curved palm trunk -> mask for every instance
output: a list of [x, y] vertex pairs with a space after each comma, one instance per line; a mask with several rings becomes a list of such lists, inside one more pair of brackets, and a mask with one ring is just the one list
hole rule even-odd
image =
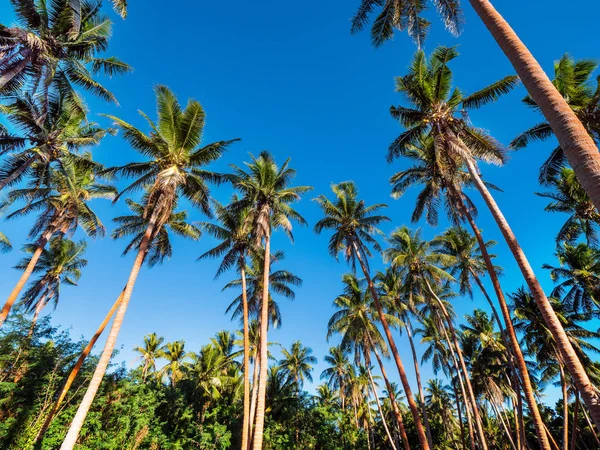
[[367, 370], [370, 382], [371, 387], [378, 409], [382, 422], [385, 431], [389, 441], [393, 449], [393, 450], [397, 450], [394, 440], [390, 432], [385, 415], [381, 406], [380, 400], [379, 400], [375, 384], [372, 375], [371, 371], [369, 367], [367, 367]]
[[401, 359], [394, 340], [386, 318], [373, 283], [368, 271], [365, 263], [358, 247], [354, 243], [354, 249], [367, 282], [377, 310], [378, 316], [382, 324], [389, 345], [396, 364], [414, 422], [417, 434], [422, 450], [430, 450], [425, 431], [419, 415], [419, 411], [416, 403]]
[[11, 183], [21, 175], [38, 159], [39, 159], [37, 155], [31, 157], [24, 163], [20, 166], [14, 172], [4, 179], [0, 181], [0, 191], [4, 188]]
[[[509, 340], [510, 348], [515, 359], [517, 368], [521, 375], [520, 384], [523, 389], [539, 442], [542, 450], [550, 450], [550, 445], [540, 413], [527, 367], [512, 321], [509, 309], [496, 272], [484, 241], [483, 237], [470, 212], [461, 200], [459, 206], [463, 214], [469, 223], [477, 241], [500, 306]], [[477, 179], [476, 183], [479, 190], [479, 182], [487, 190], [476, 173]], [[521, 393], [516, 392], [518, 396]]]
[[465, 438], [464, 428], [464, 424], [462, 419], [462, 415], [460, 401], [458, 391], [456, 385], [456, 381], [452, 379], [452, 386], [454, 393], [455, 397], [457, 414], [460, 427], [460, 431], [461, 439], [463, 450], [467, 449]]
[[84, 362], [91, 352], [95, 344], [108, 324], [117, 308], [120, 304], [122, 299], [123, 292], [117, 299], [91, 339], [80, 355], [76, 363], [70, 373], [52, 409], [46, 418], [44, 423], [34, 439], [34, 444], [42, 443], [41, 442], [52, 421], [57, 413], [69, 390], [77, 376]]
[[558, 365], [559, 365], [560, 380], [562, 392], [563, 410], [563, 450], [569, 450], [569, 446], [568, 444], [569, 440], [568, 425], [569, 421], [568, 417], [569, 413], [568, 392], [566, 379], [563, 365], [559, 361]]
[[27, 282], [33, 271], [48, 241], [54, 232], [50, 229], [42, 235], [38, 241], [37, 246], [26, 268], [9, 296], [0, 313], [0, 327], [3, 325], [11, 309], [18, 297], [21, 291]]
[[32, 338], [39, 316], [44, 307], [46, 306], [47, 302], [47, 293], [42, 296], [42, 297], [36, 306], [36, 307], [31, 323], [27, 338], [29, 340]]
[[435, 293], [431, 287], [428, 280], [424, 278], [425, 282], [430, 294], [434, 297], [437, 303], [440, 307], [446, 323], [447, 323], [452, 341], [448, 341], [448, 344], [451, 349], [454, 347], [453, 351], [456, 352], [465, 381], [468, 396], [472, 409], [475, 425], [480, 442], [481, 447], [485, 450], [488, 449], [477, 402], [472, 386], [469, 373], [465, 363], [452, 320], [443, 303]]
[[382, 374], [386, 387], [392, 408], [393, 413], [397, 423], [404, 449], [406, 450], [410, 450], [410, 446], [404, 425], [403, 419], [396, 401], [393, 394], [393, 390], [388, 378], [383, 362], [379, 354], [371, 341], [370, 344], [372, 347]]
[[241, 450], [248, 450], [249, 438], [250, 410], [250, 384], [249, 373], [250, 369], [249, 360], [249, 334], [248, 313], [248, 309], [246, 281], [245, 264], [243, 255], [240, 256], [241, 261], [240, 268], [242, 283], [243, 318], [244, 361], [244, 394], [243, 415], [242, 438], [242, 445]]
[[[537, 104], [553, 130], [569, 162], [582, 186], [595, 204], [596, 208], [600, 209], [600, 154], [596, 145], [586, 130], [570, 107], [554, 86], [539, 64], [514, 31], [488, 0], [469, 0], [472, 6], [512, 64], [531, 97]], [[600, 420], [600, 413], [593, 421]]]
[[[426, 405], [420, 372], [420, 370], [412, 333], [412, 325], [407, 315], [405, 327], [409, 341], [413, 358], [413, 365], [414, 365], [420, 402], [422, 407], [421, 408], [429, 444], [433, 449], [433, 443], [431, 431]], [[408, 302], [412, 304], [412, 299]], [[408, 294], [412, 297], [412, 293]]]
[[68, 432], [59, 450], [73, 450], [86, 417], [101, 383], [111, 358], [118, 337], [137, 277], [141, 268], [152, 237], [155, 229], [159, 208], [157, 208], [153, 213], [145, 233], [141, 241], [137, 255], [124, 291], [121, 303], [117, 311], [103, 351], [90, 383], [74, 418], [71, 424]]
[[578, 421], [579, 403], [579, 396], [577, 391], [575, 391], [575, 402], [573, 418], [573, 426], [571, 438], [571, 450], [576, 450], [577, 432]]
[[[488, 189], [482, 181], [474, 164], [470, 159], [466, 157], [466, 164], [476, 186], [493, 216], [509, 247], [520, 269], [542, 315], [555, 341], [562, 360], [566, 366], [590, 413], [594, 422], [600, 427], [600, 399], [572, 345], [535, 275], [535, 274], [509, 225]], [[549, 448], [543, 432], [538, 431], [538, 438], [543, 449]], [[536, 429], [541, 420], [540, 416], [539, 421], [535, 418]], [[523, 377], [524, 384], [527, 384], [527, 377]], [[535, 414], [536, 408], [531, 411]]]
[[253, 438], [253, 450], [262, 450], [265, 415], [266, 391], [268, 372], [268, 342], [267, 337], [269, 317], [269, 286], [270, 264], [270, 231], [267, 229], [265, 237], [263, 287], [261, 309], [260, 332], [260, 367], [258, 383], [258, 394], [256, 412], [255, 426]]

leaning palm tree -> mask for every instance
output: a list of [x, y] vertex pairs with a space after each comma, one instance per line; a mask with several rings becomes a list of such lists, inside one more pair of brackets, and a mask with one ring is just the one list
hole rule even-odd
[[[583, 187], [597, 207], [600, 208], [600, 156], [597, 146], [565, 99], [549, 79], [540, 65], [507, 22], [488, 0], [468, 0], [473, 8], [510, 61], [533, 101], [538, 107], [550, 125]], [[425, 0], [361, 0], [359, 8], [352, 21], [352, 31], [357, 32], [363, 29], [369, 21], [371, 13], [376, 9], [381, 11], [373, 21], [372, 32], [373, 42], [377, 47], [393, 37], [394, 29], [405, 30], [420, 44], [425, 37], [429, 23], [422, 15], [426, 5]], [[454, 34], [460, 33], [462, 19], [461, 0], [432, 0], [447, 27]], [[600, 411], [596, 416], [600, 424]]]
[[156, 371], [156, 361], [161, 355], [161, 350], [163, 346], [164, 339], [161, 335], [160, 337], [155, 333], [151, 333], [144, 337], [144, 343], [142, 347], [138, 346], [133, 349], [133, 351], [140, 354], [140, 358], [143, 360], [142, 379], [145, 382], [149, 373], [152, 373]]
[[[566, 53], [562, 58], [554, 63], [554, 77], [552, 83], [581, 122], [589, 134], [597, 143], [600, 139], [600, 83], [593, 86], [591, 81], [593, 74], [598, 67], [598, 63], [593, 60], [575, 60]], [[524, 148], [532, 142], [537, 140], [544, 141], [553, 135], [553, 130], [550, 124], [546, 121], [537, 124], [527, 130], [514, 139], [510, 146], [516, 149]], [[552, 178], [556, 177], [567, 161], [563, 150], [560, 146], [553, 150], [549, 157], [541, 167], [539, 181], [543, 184], [551, 183]], [[536, 102], [529, 96], [522, 101], [533, 109], [539, 111], [540, 109]]]
[[8, 219], [20, 218], [28, 214], [39, 213], [35, 223], [30, 233], [30, 238], [36, 238], [35, 249], [20, 278], [8, 298], [0, 314], [0, 326], [4, 323], [14, 303], [28, 280], [51, 237], [57, 234], [73, 233], [79, 226], [90, 236], [103, 235], [105, 231], [104, 225], [88, 204], [93, 198], [114, 198], [116, 190], [113, 186], [101, 183], [96, 175], [98, 165], [92, 162], [90, 155], [86, 155], [83, 163], [77, 160], [62, 160], [58, 166], [49, 170], [42, 187], [36, 181], [23, 188], [14, 190], [9, 193], [6, 201], [8, 205], [26, 203], [7, 215]]
[[[101, 13], [101, 0], [81, 1], [61, 0], [50, 2], [34, 2], [30, 0], [14, 0], [13, 3], [19, 26], [10, 27], [0, 24], [0, 50], [3, 56], [0, 62], [0, 94], [8, 94], [16, 91], [26, 82], [36, 90], [40, 87], [46, 94], [51, 86], [65, 95], [70, 96], [74, 93], [73, 84], [90, 91], [108, 101], [116, 102], [115, 96], [92, 77], [95, 73], [103, 72], [108, 75], [121, 74], [131, 71], [131, 67], [114, 57], [101, 57], [97, 55], [107, 50], [112, 26], [112, 21]], [[125, 5], [125, 0], [116, 0], [115, 4]]]
[[320, 234], [324, 230], [332, 230], [333, 234], [329, 242], [329, 253], [337, 259], [339, 253], [343, 252], [346, 259], [355, 271], [357, 260], [364, 274], [391, 351], [395, 361], [412, 414], [421, 446], [425, 450], [430, 448], [427, 439], [404, 367], [369, 271], [368, 257], [373, 256], [369, 246], [378, 252], [382, 251], [374, 236], [383, 234], [377, 227], [381, 223], [391, 220], [385, 216], [373, 214], [387, 205], [380, 204], [366, 206], [364, 200], [358, 200], [358, 191], [353, 182], [344, 182], [331, 186], [336, 199], [333, 202], [323, 195], [319, 196], [316, 200], [326, 216], [315, 225], [315, 231]]
[[[81, 269], [87, 265], [87, 260], [82, 258], [87, 246], [85, 241], [76, 242], [60, 237], [55, 237], [50, 240], [48, 247], [43, 250], [33, 272], [42, 274], [38, 279], [34, 281], [21, 297], [21, 301], [27, 312], [34, 312], [31, 325], [30, 336], [34, 329], [40, 314], [46, 305], [53, 303], [55, 309], [59, 301], [61, 284], [76, 286], [81, 274]], [[30, 259], [25, 258], [14, 267], [20, 270], [25, 270]], [[25, 246], [25, 252], [34, 253], [36, 249], [36, 244], [29, 244]]]
[[247, 170], [232, 165], [233, 173], [227, 178], [243, 196], [233, 208], [249, 210], [252, 236], [257, 247], [262, 243], [264, 247], [262, 295], [260, 311], [260, 348], [258, 390], [255, 427], [253, 438], [253, 449], [258, 450], [262, 449], [264, 426], [266, 388], [268, 373], [268, 359], [267, 338], [269, 318], [269, 278], [271, 262], [271, 236], [274, 229], [281, 228], [292, 240], [292, 220], [302, 224], [306, 223], [302, 216], [289, 205], [300, 200], [302, 194], [313, 188], [306, 186], [289, 186], [296, 173], [293, 169], [289, 168], [289, 158], [282, 166], [278, 166], [270, 153], [264, 151], [257, 157], [252, 157], [252, 163], [246, 163]]
[[133, 163], [111, 169], [110, 173], [136, 177], [135, 181], [123, 190], [118, 197], [141, 188], [148, 189], [143, 217], [147, 222], [146, 229], [140, 239], [135, 260], [103, 351], [91, 381], [60, 450], [72, 450], [106, 370], [116, 343], [138, 274], [148, 253], [172, 215], [178, 199], [183, 197], [206, 214], [210, 215], [210, 192], [206, 182], [218, 180], [218, 176], [205, 167], [218, 159], [232, 141], [222, 141], [200, 147], [205, 114], [199, 102], [191, 99], [185, 108], [181, 107], [174, 94], [165, 86], [156, 86], [158, 123], [155, 123], [146, 117], [153, 132], [147, 135], [123, 120], [113, 117], [115, 124], [124, 131], [124, 137], [132, 147], [148, 157], [147, 161]]

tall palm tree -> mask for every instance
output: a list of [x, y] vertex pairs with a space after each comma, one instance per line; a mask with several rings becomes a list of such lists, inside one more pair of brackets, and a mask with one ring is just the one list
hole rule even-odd
[[292, 220], [305, 225], [305, 221], [300, 214], [293, 209], [290, 204], [300, 200], [302, 194], [312, 189], [307, 186], [289, 186], [297, 172], [289, 167], [289, 159], [280, 167], [269, 152], [264, 151], [257, 157], [252, 157], [252, 163], [246, 163], [247, 170], [232, 165], [233, 173], [227, 178], [242, 195], [236, 206], [239, 209], [249, 209], [251, 218], [251, 232], [256, 246], [261, 243], [264, 245], [262, 296], [260, 315], [260, 347], [258, 393], [255, 428], [253, 439], [253, 450], [262, 450], [264, 426], [265, 404], [268, 370], [268, 359], [267, 338], [269, 318], [269, 278], [271, 262], [271, 236], [274, 229], [280, 228], [292, 239]]
[[[597, 143], [600, 139], [600, 122], [598, 114], [600, 113], [600, 84], [592, 85], [591, 79], [598, 66], [597, 62], [593, 60], [574, 60], [570, 55], [566, 54], [554, 63], [554, 78], [551, 82], [581, 122], [589, 134]], [[537, 124], [522, 133], [510, 143], [512, 148], [519, 149], [525, 147], [535, 140], [546, 140], [554, 134], [549, 122], [545, 121]], [[566, 163], [565, 154], [559, 145], [550, 155], [540, 170], [540, 183], [544, 184], [551, 183], [552, 178], [557, 176]], [[529, 95], [522, 101], [536, 111], [541, 110]], [[574, 181], [578, 183], [574, 175]]]
[[557, 174], [549, 177], [547, 183], [552, 190], [536, 194], [541, 197], [550, 199], [552, 201], [545, 207], [545, 211], [561, 213], [565, 213], [569, 215], [567, 220], [557, 234], [557, 242], [575, 242], [582, 234], [589, 244], [597, 245], [598, 241], [598, 228], [600, 224], [600, 215], [592, 202], [577, 180], [572, 169], [564, 167]]
[[178, 381], [182, 379], [184, 374], [185, 360], [189, 355], [185, 350], [185, 341], [176, 341], [168, 343], [159, 350], [159, 357], [166, 360], [167, 362], [157, 373], [158, 378], [161, 379], [167, 378], [169, 381], [171, 386], [174, 387]]
[[[490, 33], [510, 61], [527, 91], [550, 125], [583, 187], [597, 207], [600, 208], [600, 155], [594, 141], [564, 98], [547, 76], [540, 65], [507, 22], [488, 0], [469, 0], [471, 5]], [[380, 13], [373, 22], [372, 31], [373, 42], [377, 47], [393, 37], [394, 29], [405, 30], [419, 43], [424, 39], [429, 22], [421, 16], [426, 7], [424, 0], [361, 0], [360, 6], [352, 22], [352, 32], [360, 31], [368, 23], [371, 13], [376, 9], [381, 9]], [[459, 0], [433, 0], [447, 28], [454, 33], [459, 33], [462, 21], [462, 13]], [[596, 416], [600, 420], [600, 413]]]
[[[32, 273], [41, 273], [42, 275], [36, 280], [31, 285], [22, 295], [21, 300], [27, 312], [34, 312], [31, 325], [30, 336], [33, 332], [39, 315], [45, 306], [52, 302], [55, 309], [59, 301], [61, 284], [76, 286], [81, 274], [81, 269], [87, 265], [87, 259], [81, 258], [87, 246], [85, 241], [76, 242], [60, 237], [55, 237], [50, 240], [48, 247], [44, 249]], [[27, 258], [20, 261], [15, 267], [20, 270], [26, 270], [29, 261]], [[34, 253], [36, 249], [35, 244], [29, 244], [25, 246], [25, 252]]]
[[[132, 71], [129, 66], [115, 57], [101, 57], [97, 55], [107, 50], [112, 27], [112, 21], [101, 13], [101, 0], [83, 1], [60, 0], [51, 2], [34, 2], [30, 0], [13, 0], [14, 9], [19, 25], [14, 27], [0, 26], [0, 47], [3, 57], [0, 61], [0, 94], [7, 94], [15, 91], [28, 81], [34, 88], [41, 87], [46, 91], [51, 85], [66, 95], [71, 95], [74, 91], [73, 84], [90, 91], [108, 101], [116, 102], [114, 95], [93, 78], [94, 74], [102, 72], [108, 75], [120, 74]], [[125, 0], [115, 0], [115, 4], [125, 5]], [[29, 73], [33, 77], [28, 80]]]
[[341, 346], [337, 346], [329, 349], [329, 353], [323, 357], [323, 361], [329, 365], [320, 375], [320, 379], [325, 380], [328, 387], [338, 391], [338, 395], [340, 400], [340, 404], [342, 411], [345, 411], [346, 403], [346, 391], [349, 361], [347, 351]]
[[144, 343], [142, 347], [138, 346], [133, 349], [133, 351], [140, 354], [140, 358], [143, 360], [142, 379], [145, 383], [149, 373], [152, 373], [156, 371], [156, 360], [161, 357], [161, 350], [163, 347], [164, 337], [159, 336], [155, 333], [151, 333], [143, 338]]
[[183, 197], [206, 214], [210, 215], [210, 192], [206, 181], [218, 181], [218, 176], [206, 169], [207, 165], [219, 158], [232, 141], [222, 141], [200, 147], [205, 115], [199, 102], [191, 99], [185, 108], [181, 107], [174, 94], [164, 86], [156, 86], [158, 123], [155, 123], [146, 116], [152, 131], [149, 136], [121, 119], [113, 117], [116, 125], [124, 131], [124, 136], [131, 146], [149, 158], [147, 161], [133, 163], [111, 169], [111, 173], [135, 177], [135, 181], [123, 190], [117, 198], [134, 190], [144, 188], [148, 190], [143, 219], [149, 221], [137, 248], [137, 254], [118, 309], [97, 367], [60, 450], [72, 450], [108, 365], [126, 312], [137, 277], [148, 252], [160, 237], [160, 231], [170, 218], [179, 198]]
[[376, 226], [390, 219], [382, 215], [373, 215], [386, 205], [378, 204], [367, 207], [364, 201], [358, 199], [358, 191], [353, 182], [344, 182], [331, 186], [335, 197], [334, 203], [321, 194], [316, 200], [326, 216], [315, 225], [315, 232], [320, 233], [324, 230], [332, 230], [333, 234], [329, 242], [329, 253], [337, 259], [339, 253], [343, 252], [346, 259], [351, 265], [354, 270], [358, 261], [364, 274], [391, 351], [395, 361], [412, 414], [421, 446], [425, 450], [430, 449], [414, 397], [402, 362], [369, 271], [368, 259], [372, 254], [369, 245], [377, 252], [381, 252], [381, 248], [373, 236], [383, 234]]
[[[600, 423], [600, 400], [585, 371], [572, 348], [541, 287], [530, 264], [502, 212], [481, 177], [476, 164], [477, 159], [499, 163], [504, 162], [504, 148], [484, 131], [473, 127], [466, 117], [468, 111], [482, 106], [511, 89], [515, 82], [514, 78], [508, 77], [466, 97], [456, 88], [451, 93], [452, 73], [447, 64], [458, 55], [455, 50], [441, 47], [434, 51], [428, 61], [422, 52], [418, 52], [408, 74], [397, 80], [397, 86], [405, 95], [412, 107], [395, 107], [390, 111], [408, 128], [390, 147], [390, 157], [402, 154], [408, 137], [426, 134], [433, 138], [435, 147], [444, 161], [443, 169], [450, 172], [467, 169], [473, 183], [485, 202], [504, 237], [528, 285], [547, 320], [551, 324], [569, 370], [582, 392], [589, 409], [597, 408], [597, 418]], [[527, 377], [523, 376], [525, 394], [534, 417], [538, 438], [545, 450], [549, 448], [541, 417], [537, 412], [533, 391], [528, 384]], [[526, 367], [519, 355], [518, 341], [511, 331], [510, 314], [504, 304], [497, 280], [493, 280], [511, 340], [511, 346], [521, 373], [526, 373]], [[472, 218], [460, 198], [460, 190], [454, 183], [446, 187], [452, 191], [456, 204], [473, 229], [485, 259], [485, 245], [478, 229], [472, 222]], [[495, 277], [493, 267], [487, 267], [490, 278]], [[428, 97], [419, 94], [424, 91], [434, 93]], [[449, 175], [443, 179], [449, 183], [453, 178]], [[486, 257], [486, 266], [491, 265], [491, 259]]]
[[39, 213], [29, 238], [37, 238], [34, 251], [20, 278], [8, 298], [0, 314], [0, 326], [4, 323], [12, 307], [33, 271], [47, 244], [53, 235], [71, 233], [79, 226], [90, 236], [103, 235], [105, 231], [103, 224], [89, 205], [89, 201], [95, 198], [114, 198], [116, 190], [113, 186], [101, 183], [96, 175], [97, 165], [92, 163], [90, 155], [85, 155], [86, 162], [62, 160], [58, 166], [49, 170], [42, 187], [34, 182], [21, 189], [12, 190], [7, 196], [7, 204], [23, 203], [25, 204], [7, 215], [8, 219], [20, 218], [28, 214]]
[[0, 155], [8, 155], [0, 167], [0, 190], [21, 181], [25, 175], [30, 174], [42, 177], [49, 165], [62, 157], [79, 159], [82, 164], [86, 161], [77, 154], [80, 149], [98, 145], [106, 134], [114, 130], [100, 128], [96, 123], [88, 121], [86, 108], [78, 96], [67, 97], [60, 95], [52, 95], [47, 99], [27, 93], [2, 107], [2, 112], [6, 115], [9, 122], [15, 127], [17, 134], [0, 133]]

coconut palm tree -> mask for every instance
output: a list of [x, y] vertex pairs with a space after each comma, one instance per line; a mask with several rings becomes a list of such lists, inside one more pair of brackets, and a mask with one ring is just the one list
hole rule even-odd
[[[600, 155], [596, 144], [562, 95], [549, 79], [540, 65], [507, 22], [488, 0], [469, 0], [471, 5], [509, 60], [529, 94], [550, 125], [583, 187], [597, 207], [600, 208]], [[358, 32], [367, 25], [374, 10], [379, 10], [378, 16], [374, 19], [372, 27], [372, 40], [376, 47], [393, 37], [395, 29], [406, 30], [419, 45], [425, 37], [429, 23], [422, 15], [426, 5], [423, 0], [361, 0], [359, 8], [352, 21], [352, 32]], [[447, 29], [455, 34], [461, 31], [462, 15], [460, 0], [432, 0]], [[600, 411], [596, 416], [600, 423]], [[481, 96], [476, 102], [483, 100]]]
[[583, 234], [589, 246], [598, 244], [598, 227], [600, 224], [600, 215], [594, 205], [577, 180], [572, 169], [564, 167], [555, 175], [549, 176], [547, 183], [553, 190], [535, 194], [541, 197], [550, 199], [551, 201], [544, 209], [550, 212], [565, 213], [569, 215], [568, 219], [561, 228], [557, 236], [557, 242], [560, 243], [564, 241], [571, 243], [575, 241]]
[[32, 213], [39, 213], [30, 234], [31, 239], [37, 238], [34, 251], [19, 280], [11, 292], [0, 314], [0, 327], [4, 322], [12, 307], [33, 271], [47, 244], [53, 235], [72, 233], [80, 226], [88, 236], [104, 235], [105, 230], [104, 225], [89, 205], [89, 201], [95, 198], [114, 198], [116, 190], [113, 186], [101, 183], [96, 174], [98, 165], [92, 162], [90, 155], [84, 155], [85, 162], [62, 160], [59, 165], [49, 170], [42, 187], [35, 182], [20, 189], [12, 190], [7, 196], [6, 205], [25, 204], [7, 215], [8, 219], [19, 218]]
[[[27, 312], [34, 312], [31, 325], [30, 336], [33, 332], [39, 315], [45, 306], [52, 302], [56, 308], [60, 295], [60, 288], [62, 284], [76, 286], [81, 274], [81, 269], [87, 265], [87, 259], [81, 258], [87, 246], [85, 241], [76, 242], [60, 237], [55, 237], [50, 240], [47, 248], [43, 250], [37, 263], [33, 270], [34, 274], [39, 273], [43, 274], [24, 292], [20, 300]], [[25, 270], [30, 259], [24, 258], [14, 267], [19, 270]], [[29, 244], [24, 247], [26, 252], [31, 254], [35, 252], [36, 244]]]
[[133, 349], [133, 351], [140, 354], [140, 358], [143, 360], [142, 379], [145, 383], [149, 373], [154, 373], [156, 370], [156, 360], [161, 357], [161, 350], [163, 347], [164, 337], [160, 336], [160, 337], [155, 333], [151, 333], [144, 337], [144, 343], [142, 347], [138, 346]]
[[118, 309], [97, 367], [60, 450], [72, 450], [108, 365], [126, 312], [137, 277], [145, 259], [153, 244], [160, 240], [160, 231], [169, 220], [180, 196], [184, 198], [207, 215], [210, 215], [210, 192], [206, 181], [218, 180], [218, 176], [205, 167], [218, 159], [232, 141], [221, 141], [200, 147], [205, 117], [204, 110], [198, 101], [190, 100], [185, 108], [181, 107], [174, 94], [165, 86], [156, 86], [158, 123], [155, 123], [146, 116], [152, 132], [147, 135], [121, 119], [112, 117], [118, 127], [124, 131], [124, 136], [131, 146], [149, 158], [147, 161], [131, 163], [124, 166], [110, 169], [110, 173], [136, 177], [135, 181], [123, 190], [116, 199], [137, 189], [147, 188], [144, 213], [147, 226], [137, 248], [137, 254]]
[[369, 271], [368, 259], [372, 254], [369, 245], [377, 252], [381, 252], [381, 248], [373, 236], [383, 234], [376, 226], [390, 219], [386, 217], [372, 214], [386, 206], [381, 204], [366, 206], [364, 201], [358, 199], [358, 190], [352, 181], [332, 185], [332, 190], [336, 198], [333, 203], [323, 195], [319, 196], [316, 200], [326, 216], [315, 225], [315, 231], [319, 234], [324, 230], [332, 230], [333, 234], [329, 242], [329, 253], [337, 259], [339, 253], [343, 252], [346, 259], [354, 270], [358, 261], [364, 274], [378, 314], [386, 335], [388, 343], [396, 364], [415, 424], [421, 447], [425, 450], [430, 449], [414, 397], [402, 362]]
[[[566, 53], [562, 58], [554, 63], [554, 78], [551, 82], [581, 122], [590, 135], [597, 143], [600, 139], [600, 120], [598, 119], [600, 111], [600, 84], [592, 85], [591, 79], [598, 66], [597, 62], [593, 60], [575, 60]], [[540, 184], [552, 184], [552, 178], [556, 178], [567, 163], [565, 155], [560, 145], [550, 155], [540, 169]], [[544, 121], [533, 126], [514, 139], [510, 146], [516, 149], [524, 148], [533, 141], [538, 140], [543, 141], [554, 135], [552, 128], [548, 122]], [[523, 99], [524, 103], [537, 111], [541, 110], [531, 97], [527, 96]], [[573, 180], [578, 183], [574, 175]]]
[[0, 253], [6, 253], [12, 250], [12, 246], [9, 239], [8, 238], [4, 233], [0, 232]]
[[297, 172], [289, 167], [289, 159], [280, 167], [269, 152], [264, 151], [257, 157], [252, 157], [252, 163], [246, 163], [247, 170], [232, 165], [233, 173], [226, 177], [243, 196], [234, 207], [238, 209], [248, 209], [251, 217], [251, 232], [256, 246], [262, 242], [264, 249], [262, 295], [260, 313], [260, 355], [259, 362], [260, 370], [258, 382], [258, 394], [253, 445], [254, 450], [261, 450], [263, 440], [266, 388], [268, 373], [268, 361], [267, 338], [269, 318], [269, 278], [271, 262], [271, 236], [274, 229], [281, 228], [292, 240], [292, 220], [305, 225], [305, 219], [289, 205], [300, 200], [302, 194], [312, 189], [307, 186], [289, 186]]
[[340, 400], [340, 404], [342, 411], [345, 411], [346, 403], [346, 390], [349, 366], [348, 352], [341, 346], [337, 346], [329, 348], [329, 353], [323, 357], [323, 361], [329, 365], [320, 375], [320, 379], [326, 381], [326, 385], [331, 389], [338, 391], [338, 396]]
[[169, 381], [171, 386], [174, 387], [178, 381], [182, 380], [184, 373], [185, 359], [190, 356], [189, 353], [185, 352], [185, 341], [176, 341], [168, 343], [159, 350], [159, 358], [165, 359], [167, 362], [157, 373], [157, 377], [161, 380], [167, 378]]
[[[108, 75], [122, 74], [132, 70], [129, 66], [115, 57], [101, 57], [97, 55], [107, 50], [112, 26], [112, 21], [101, 13], [101, 0], [83, 1], [77, 0], [73, 1], [61, 0], [50, 2], [34, 2], [30, 0], [13, 0], [14, 9], [19, 25], [14, 27], [0, 26], [0, 50], [3, 56], [0, 62], [0, 94], [7, 94], [16, 91], [26, 82], [32, 85], [34, 90], [41, 88], [46, 92], [52, 86], [65, 95], [72, 95], [74, 91], [73, 85], [83, 88], [108, 101], [116, 102], [115, 96], [92, 77], [100, 71]], [[126, 0], [117, 0], [113, 3], [120, 6], [123, 13]]]

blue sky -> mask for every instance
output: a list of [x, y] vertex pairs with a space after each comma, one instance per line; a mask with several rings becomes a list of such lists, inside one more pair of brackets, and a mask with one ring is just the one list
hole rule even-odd
[[[349, 35], [350, 19], [359, 1], [309, 0], [299, 3], [270, 0], [217, 2], [181, 0], [168, 7], [159, 0], [131, 1], [129, 17], [125, 22], [113, 15], [116, 23], [109, 53], [119, 57], [135, 67], [133, 74], [104, 81], [120, 100], [119, 108], [85, 95], [94, 119], [108, 126], [108, 120], [96, 115], [110, 112], [146, 130], [138, 109], [154, 116], [153, 84], [169, 85], [183, 102], [192, 96], [203, 104], [207, 115], [205, 142], [242, 137], [213, 169], [225, 171], [228, 164], [241, 164], [251, 154], [268, 148], [280, 162], [291, 156], [291, 164], [298, 172], [297, 183], [315, 187], [297, 207], [309, 223], [309, 227], [296, 227], [293, 246], [279, 232], [274, 239], [274, 248], [285, 250], [287, 257], [279, 266], [292, 271], [305, 280], [294, 301], [280, 300], [284, 326], [269, 337], [287, 347], [295, 339], [312, 348], [319, 361], [315, 369], [315, 382], [324, 366], [320, 360], [334, 342], [325, 342], [327, 322], [333, 311], [331, 302], [340, 291], [340, 277], [349, 267], [332, 259], [327, 252], [328, 235], [316, 236], [311, 228], [321, 215], [312, 197], [329, 191], [330, 183], [354, 179], [367, 203], [387, 203], [391, 224], [382, 227], [387, 232], [410, 221], [415, 192], [410, 192], [400, 200], [390, 199], [388, 179], [403, 163], [386, 164], [386, 148], [402, 129], [389, 116], [388, 108], [402, 99], [394, 90], [394, 77], [404, 74], [415, 47], [404, 34], [377, 50], [371, 46], [368, 33]], [[120, 359], [131, 367], [135, 357], [131, 350], [148, 332], [155, 332], [169, 340], [185, 339], [186, 349], [196, 351], [219, 330], [238, 327], [223, 313], [235, 294], [220, 289], [234, 274], [213, 281], [217, 261], [194, 261], [215, 242], [205, 236], [197, 243], [174, 238], [174, 257], [162, 266], [141, 271], [119, 340]], [[504, 168], [482, 167], [485, 178], [505, 190], [495, 195], [545, 288], [553, 286], [541, 264], [554, 261], [554, 237], [564, 218], [542, 211], [546, 201], [536, 196], [538, 168], [554, 145], [550, 141], [513, 154]], [[560, 0], [548, 0], [542, 9], [536, 2], [497, 0], [495, 4], [550, 74], [553, 62], [567, 51], [577, 58], [597, 58], [596, 19], [600, 7], [591, 1], [573, 0], [566, 10]], [[58, 309], [53, 314], [52, 323], [70, 328], [75, 337], [91, 335], [125, 284], [134, 256], [120, 257], [126, 242], [107, 238], [90, 243], [87, 253], [88, 264], [78, 288], [64, 287]], [[429, 52], [439, 45], [458, 46], [461, 56], [452, 63], [456, 84], [468, 93], [515, 72], [465, 1], [465, 31], [458, 39], [451, 36], [432, 12], [433, 27], [425, 49]], [[472, 115], [472, 121], [505, 143], [540, 119], [519, 102], [526, 95], [521, 87], [512, 94]], [[510, 293], [524, 282], [484, 205], [473, 192], [481, 211], [479, 221], [487, 239], [497, 239], [498, 262], [504, 267], [503, 288]], [[95, 158], [110, 166], [141, 159], [119, 136], [107, 138], [94, 152]], [[19, 274], [10, 268], [23, 254], [17, 250], [0, 257], [0, 297], [6, 298]], [[0, 230], [9, 236], [17, 249], [25, 242], [29, 221], [0, 222]], [[114, 206], [102, 200], [93, 204], [110, 231], [112, 217], [126, 213], [124, 202]], [[474, 300], [456, 299], [456, 310], [460, 318], [475, 307], [487, 309], [479, 294]], [[8, 25], [14, 20], [8, 0], [0, 3], [1, 22]], [[408, 344], [402, 336], [399, 346], [410, 373]], [[426, 238], [444, 231], [444, 222], [435, 230], [422, 224]], [[214, 197], [226, 202], [229, 188], [214, 188]], [[191, 211], [191, 220], [206, 220], [198, 211]], [[382, 267], [378, 257], [372, 263], [374, 270]], [[427, 365], [423, 371], [427, 378], [432, 375]]]

